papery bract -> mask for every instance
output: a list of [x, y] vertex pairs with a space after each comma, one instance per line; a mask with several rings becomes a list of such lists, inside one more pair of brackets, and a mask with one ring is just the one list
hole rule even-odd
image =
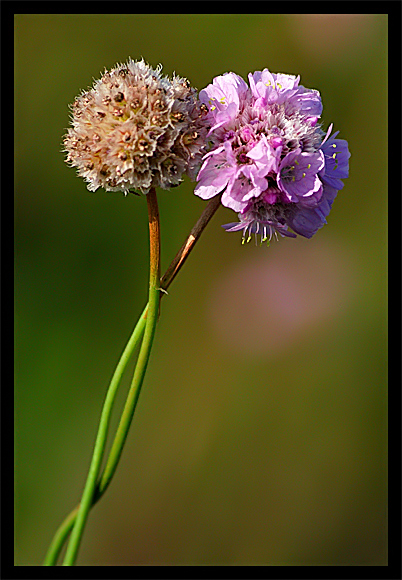
[[78, 174], [86, 179], [88, 190], [94, 191], [101, 187], [109, 191], [122, 191], [126, 193], [131, 189], [147, 194], [152, 186], [166, 189], [179, 185], [182, 180], [182, 176], [185, 172], [193, 179], [199, 170], [205, 150], [207, 128], [203, 120], [207, 108], [197, 100], [196, 91], [186, 79], [176, 76], [171, 79], [161, 75], [161, 65], [154, 69], [142, 61], [134, 61], [129, 59], [127, 63], [121, 64], [104, 73], [100, 80], [95, 81], [93, 87], [78, 96], [72, 107], [71, 126], [64, 138], [64, 146], [67, 153], [67, 162], [78, 169]]

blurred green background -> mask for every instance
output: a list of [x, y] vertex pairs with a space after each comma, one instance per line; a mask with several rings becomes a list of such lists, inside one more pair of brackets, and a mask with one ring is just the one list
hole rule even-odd
[[[68, 104], [105, 69], [132, 56], [186, 77], [200, 90], [218, 75], [231, 70], [243, 76], [266, 67], [272, 71], [301, 75], [301, 84], [321, 91], [325, 131], [330, 122], [351, 145], [350, 176], [335, 202], [327, 224], [313, 239], [282, 239], [269, 247], [241, 246], [241, 234], [228, 234], [219, 226], [236, 218], [231, 210], [220, 208], [165, 299], [143, 391], [122, 459], [111, 487], [90, 515], [78, 561], [79, 565], [260, 565], [387, 566], [387, 282], [387, 15], [151, 15], [19, 15], [15, 16], [15, 415], [16, 419], [15, 480], [15, 565], [40, 565], [57, 526], [78, 501], [84, 485], [105, 392], [120, 353], [146, 301], [148, 270], [147, 212], [145, 198], [100, 191], [93, 194], [64, 162], [61, 141], [69, 122]], [[159, 194], [162, 229], [162, 269], [166, 268], [206, 204], [192, 193], [194, 185], [188, 180], [177, 189]], [[127, 380], [116, 410], [123, 404]]]

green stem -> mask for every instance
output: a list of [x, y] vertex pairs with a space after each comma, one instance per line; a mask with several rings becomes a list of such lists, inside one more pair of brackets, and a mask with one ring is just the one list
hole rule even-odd
[[46, 566], [52, 566], [56, 565], [58, 557], [66, 539], [74, 524], [79, 510], [80, 504], [70, 512], [70, 513], [65, 519], [56, 532], [46, 554], [43, 565]]
[[[124, 409], [106, 465], [92, 498], [92, 506], [98, 501], [106, 490], [117, 467], [139, 395], [138, 383], [134, 383], [134, 377]], [[160, 287], [166, 290], [173, 281], [207, 225], [220, 205], [220, 195], [210, 200], [181, 248], [160, 281]], [[144, 331], [148, 305], [144, 310], [122, 355], [112, 379], [104, 405], [108, 402], [110, 412], [121, 377], [134, 350]], [[57, 560], [65, 541], [74, 525], [80, 508], [79, 503], [65, 519], [56, 532], [45, 558], [44, 566], [52, 566], [57, 564]], [[165, 295], [160, 294], [159, 300]]]
[[[147, 367], [158, 318], [160, 290], [160, 231], [157, 199], [155, 188], [152, 188], [146, 197], [148, 206], [150, 241], [150, 281], [148, 309], [143, 340], [134, 374], [131, 390], [136, 391], [135, 403], [137, 401]], [[63, 566], [74, 566], [84, 529], [92, 504], [105, 447], [107, 431], [110, 415], [110, 406], [105, 404], [100, 421], [100, 425], [89, 472], [76, 519], [70, 538], [63, 564]], [[128, 435], [125, 433], [124, 439]]]
[[[95, 493], [94, 500], [97, 501], [102, 496], [112, 479], [118, 464], [127, 435], [135, 410], [139, 395], [139, 391], [141, 384], [138, 386], [134, 376], [125, 405], [107, 461], [106, 465]], [[217, 196], [209, 202], [184, 243], [165, 273], [158, 286], [164, 290], [168, 288], [178, 273], [201, 234], [220, 205], [220, 196]], [[164, 294], [160, 294], [160, 301]]]
[[[123, 352], [113, 375], [105, 400], [98, 432], [98, 441], [102, 443], [106, 435], [113, 406], [117, 391], [123, 375], [129, 361], [144, 332], [148, 305], [147, 305], [141, 315], [127, 344]], [[58, 556], [66, 538], [73, 527], [79, 508], [79, 504], [67, 517], [58, 529], [47, 552], [44, 562], [44, 566], [51, 566], [56, 564]]]
[[[160, 260], [155, 257], [156, 252], [161, 251], [154, 247], [154, 258], [151, 251], [151, 260], [149, 298], [147, 320], [142, 346], [139, 355], [137, 364], [126, 402], [107, 462], [97, 489], [95, 499], [98, 499], [104, 492], [108, 486], [112, 478], [117, 467], [135, 410], [141, 389], [148, 362], [153, 339], [158, 318], [160, 298], [161, 298], [160, 285]], [[159, 231], [151, 234], [152, 212], [153, 208], [151, 203], [149, 204], [150, 220], [150, 233], [151, 247], [153, 238], [159, 240], [160, 236]], [[154, 219], [154, 225], [159, 228], [159, 219]]]

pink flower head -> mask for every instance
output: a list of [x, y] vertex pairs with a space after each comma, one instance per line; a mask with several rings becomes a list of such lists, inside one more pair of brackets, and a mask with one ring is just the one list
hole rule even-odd
[[346, 140], [335, 139], [337, 133], [330, 137], [331, 127], [325, 138], [319, 122], [322, 111], [321, 97], [317, 90], [305, 88], [299, 84], [300, 77], [280, 73], [276, 74], [265, 69], [248, 75], [249, 85], [238, 75], [229, 73], [216, 77], [213, 82], [200, 92], [200, 99], [209, 109], [205, 118], [209, 128], [210, 151], [203, 157], [203, 164], [198, 174], [195, 193], [205, 199], [222, 193], [222, 204], [238, 212], [240, 221], [224, 226], [227, 231], [243, 230], [243, 234], [260, 234], [262, 240], [277, 233], [283, 236], [296, 236], [288, 228], [305, 237], [311, 237], [324, 224], [337, 192], [344, 184], [339, 180], [348, 176], [348, 160], [350, 156]]

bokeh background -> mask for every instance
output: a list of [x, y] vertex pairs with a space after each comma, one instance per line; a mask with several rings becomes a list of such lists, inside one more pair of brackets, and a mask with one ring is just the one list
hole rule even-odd
[[[218, 75], [231, 70], [243, 76], [266, 67], [273, 71], [301, 75], [301, 83], [322, 92], [324, 129], [331, 123], [351, 145], [350, 176], [334, 204], [328, 223], [313, 239], [281, 239], [269, 248], [241, 245], [241, 234], [227, 234], [220, 226], [236, 217], [229, 209], [220, 208], [164, 300], [150, 364], [136, 414], [119, 468], [108, 492], [91, 513], [77, 564], [82, 565], [146, 565], [387, 566], [387, 313], [387, 15], [223, 15], [197, 14], [27, 15], [15, 15], [15, 409], [16, 423], [15, 476], [15, 565], [40, 565], [55, 529], [80, 498], [88, 468], [102, 404], [113, 369], [147, 297], [148, 259], [146, 199], [100, 190], [93, 194], [64, 162], [61, 141], [69, 122], [68, 104], [106, 68], [128, 58], [143, 58], [153, 66], [163, 63], [166, 75], [175, 71], [201, 90]], [[177, 189], [159, 194], [162, 229], [162, 269], [166, 268], [206, 204], [192, 193], [194, 185], [188, 179]], [[116, 406], [121, 410], [128, 378]]]

